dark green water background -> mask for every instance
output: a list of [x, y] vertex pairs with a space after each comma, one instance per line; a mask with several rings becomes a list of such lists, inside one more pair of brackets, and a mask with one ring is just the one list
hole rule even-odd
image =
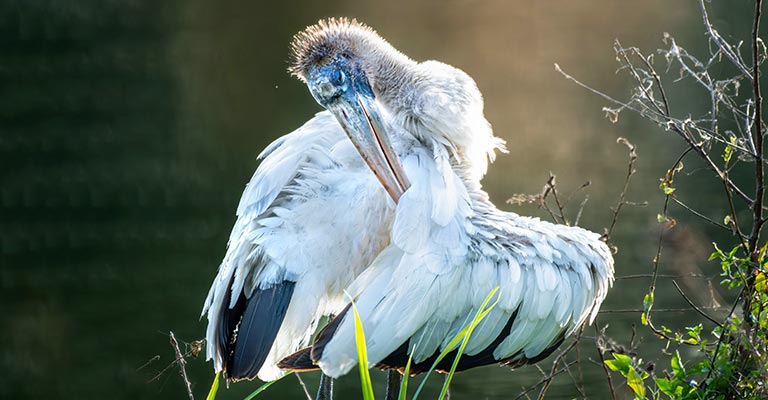
[[[649, 273], [655, 247], [661, 198], [657, 181], [682, 149], [679, 139], [627, 114], [615, 125], [603, 117], [601, 100], [563, 79], [553, 68], [555, 61], [574, 76], [621, 97], [627, 92], [627, 79], [614, 74], [613, 39], [649, 50], [662, 46], [662, 32], [669, 32], [694, 51], [707, 50], [695, 1], [490, 1], [364, 2], [355, 1], [281, 2], [175, 0], [89, 1], [6, 0], [0, 4], [0, 399], [187, 398], [174, 365], [168, 330], [187, 342], [204, 337], [204, 323], [197, 320], [206, 294], [224, 250], [240, 193], [258, 163], [255, 157], [267, 143], [299, 126], [319, 109], [303, 86], [284, 72], [291, 35], [323, 16], [353, 16], [372, 25], [401, 50], [418, 60], [436, 59], [458, 66], [474, 77], [486, 98], [486, 113], [498, 135], [508, 140], [509, 153], [492, 165], [484, 184], [498, 205], [514, 193], [538, 193], [551, 170], [565, 192], [590, 179], [592, 184], [569, 208], [572, 216], [585, 192], [590, 196], [581, 224], [598, 232], [607, 225], [626, 170], [626, 149], [614, 141], [621, 135], [637, 143], [640, 160], [630, 200], [650, 202], [647, 208], [627, 208], [616, 230], [617, 276]], [[679, 224], [666, 242], [663, 273], [717, 275], [717, 265], [705, 262], [713, 240], [731, 240], [674, 208]], [[507, 399], [541, 378], [533, 366], [514, 371], [491, 366], [458, 375], [452, 388], [455, 399]], [[700, 211], [718, 220], [724, 215], [720, 187], [693, 161], [678, 192]], [[751, 5], [745, 0], [715, 1], [711, 11], [723, 36], [747, 38]], [[620, 279], [606, 301], [603, 310], [639, 309], [649, 279]], [[606, 395], [604, 375], [591, 361], [597, 358], [592, 341], [586, 339], [581, 351], [587, 394], [596, 399]], [[609, 312], [599, 316], [609, 335], [628, 343], [632, 323], [639, 323], [639, 312]], [[203, 399], [212, 379], [212, 367], [201, 358], [189, 361], [188, 369], [196, 397]], [[689, 85], [671, 92], [678, 115], [702, 110], [704, 98]], [[707, 279], [682, 279], [681, 284], [699, 304], [710, 306], [713, 298]], [[297, 379], [290, 377], [269, 389], [261, 398], [303, 398]], [[681, 308], [686, 304], [665, 278], [657, 295], [659, 308]], [[636, 337], [647, 361], [659, 360], [658, 343], [640, 326]], [[358, 377], [349, 375], [337, 383], [337, 398], [359, 398]], [[578, 397], [569, 377], [563, 376], [549, 389], [550, 398]], [[694, 313], [658, 313], [661, 323], [678, 328], [697, 320]], [[219, 399], [241, 399], [259, 383], [240, 383], [219, 392]], [[503, 205], [506, 209], [547, 217], [538, 208]], [[303, 376], [312, 392], [318, 382], [315, 373]], [[442, 379], [435, 377], [425, 398], [432, 398]], [[383, 390], [383, 374], [374, 372], [374, 385]], [[540, 363], [548, 371], [552, 359]], [[729, 299], [714, 293], [723, 305]]]

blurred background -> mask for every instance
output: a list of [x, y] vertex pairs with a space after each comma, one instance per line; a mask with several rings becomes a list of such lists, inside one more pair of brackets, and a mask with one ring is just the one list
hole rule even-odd
[[[573, 214], [586, 194], [589, 198], [580, 225], [599, 232], [608, 224], [626, 173], [627, 149], [615, 141], [622, 135], [637, 145], [640, 158], [628, 200], [648, 203], [648, 207], [627, 207], [614, 233], [617, 277], [650, 273], [659, 227], [656, 217], [663, 199], [657, 182], [684, 148], [676, 137], [626, 113], [613, 125], [601, 110], [604, 102], [556, 73], [554, 63], [581, 80], [624, 99], [630, 82], [617, 74], [612, 45], [615, 38], [650, 52], [663, 45], [662, 34], [667, 31], [692, 52], [708, 52], [696, 1], [555, 0], [546, 2], [495, 0], [453, 0], [366, 2], [348, 0], [279, 2], [176, 0], [107, 0], [103, 1], [7, 0], [0, 3], [0, 373], [0, 398], [187, 398], [167, 337], [170, 330], [187, 343], [204, 337], [205, 322], [198, 320], [204, 298], [222, 257], [240, 194], [258, 164], [255, 156], [272, 140], [295, 129], [320, 109], [304, 86], [285, 72], [291, 35], [324, 16], [350, 16], [373, 26], [396, 47], [416, 60], [435, 59], [457, 66], [473, 76], [486, 99], [486, 116], [511, 150], [492, 165], [483, 185], [502, 209], [549, 218], [537, 207], [504, 204], [514, 193], [538, 193], [552, 171], [565, 194], [591, 180], [592, 186], [577, 194], [568, 210]], [[678, 209], [671, 210], [679, 225], [666, 237], [662, 274], [698, 274], [716, 278], [720, 266], [706, 262], [713, 240], [731, 240]], [[534, 366], [515, 370], [492, 366], [458, 375], [452, 387], [453, 398], [508, 399], [542, 378]], [[609, 335], [628, 344], [649, 279], [619, 279], [603, 306], [600, 321]], [[699, 211], [720, 221], [723, 217], [722, 188], [693, 162], [677, 192]], [[745, 0], [709, 4], [711, 18], [725, 38], [746, 38], [752, 4]], [[607, 393], [602, 369], [589, 361], [597, 358], [593, 340], [582, 344], [583, 374], [589, 397], [602, 399]], [[718, 294], [717, 278], [681, 279], [682, 286], [698, 304], [711, 307], [729, 303]], [[677, 116], [703, 112], [701, 95], [683, 85], [671, 91]], [[203, 399], [212, 380], [212, 366], [201, 358], [189, 360], [188, 369], [196, 396]], [[684, 308], [686, 304], [667, 278], [657, 291], [657, 308]], [[272, 386], [262, 398], [303, 397], [302, 389], [293, 376]], [[646, 361], [656, 361], [660, 343], [639, 325], [635, 339]], [[694, 312], [657, 313], [657, 323], [680, 328], [700, 319]], [[579, 396], [569, 377], [562, 375], [548, 392], [550, 399]], [[260, 384], [245, 382], [219, 391], [219, 399], [241, 399]], [[338, 381], [337, 398], [359, 398], [357, 375]], [[313, 393], [318, 377], [309, 373], [303, 377]], [[383, 390], [383, 373], [374, 373], [374, 385]], [[433, 392], [443, 381], [433, 376]], [[551, 357], [540, 364], [549, 371]]]

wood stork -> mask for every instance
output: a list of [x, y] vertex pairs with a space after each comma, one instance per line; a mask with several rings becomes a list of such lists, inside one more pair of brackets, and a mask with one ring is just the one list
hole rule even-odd
[[[276, 362], [307, 344], [321, 317], [341, 310], [346, 303], [342, 292], [389, 242], [389, 229], [393, 216], [393, 199], [399, 198], [407, 185], [404, 177], [376, 176], [370, 172], [386, 169], [388, 157], [377, 150], [375, 129], [381, 129], [382, 118], [376, 114], [349, 116], [338, 121], [329, 111], [323, 111], [295, 131], [276, 140], [260, 154], [262, 161], [242, 195], [237, 211], [237, 219], [229, 239], [227, 251], [205, 301], [203, 315], [207, 314], [207, 359], [212, 359], [217, 372], [222, 371], [229, 382], [257, 377], [268, 382], [283, 375]], [[339, 117], [344, 117], [338, 110], [331, 110]], [[314, 94], [324, 89], [319, 86]]]
[[[550, 354], [563, 340], [588, 320], [591, 324], [613, 280], [613, 260], [610, 251], [597, 234], [578, 227], [558, 225], [496, 209], [479, 184], [495, 151], [503, 147], [483, 115], [483, 99], [474, 81], [464, 71], [436, 61], [416, 62], [403, 55], [368, 27], [353, 20], [331, 19], [310, 27], [295, 37], [292, 72], [307, 84], [317, 101], [342, 121], [367, 119], [379, 141], [375, 143], [358, 142], [364, 155], [378, 152], [387, 163], [369, 166], [386, 186], [406, 182], [406, 190], [399, 199], [390, 231], [390, 243], [346, 290], [355, 301], [366, 336], [369, 366], [403, 369], [410, 353], [413, 358], [412, 373], [427, 370], [441, 350], [473, 317], [492, 288], [500, 287], [500, 301], [473, 332], [457, 370], [496, 363], [513, 366], [536, 362]], [[319, 368], [333, 378], [347, 373], [359, 362], [355, 344], [354, 320], [347, 308], [318, 335], [313, 345], [284, 359], [279, 366], [299, 371]], [[446, 357], [437, 370], [448, 370], [454, 357]]]

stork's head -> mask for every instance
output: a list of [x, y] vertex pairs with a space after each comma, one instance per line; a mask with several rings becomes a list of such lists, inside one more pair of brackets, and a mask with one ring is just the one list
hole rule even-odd
[[393, 149], [373, 90], [376, 62], [382, 59], [381, 51], [397, 52], [369, 28], [353, 20], [341, 19], [321, 20], [295, 36], [292, 44], [293, 62], [290, 71], [306, 83], [311, 93], [318, 103], [333, 113], [363, 158], [393, 199], [397, 201], [409, 185], [407, 178], [396, 153]]
[[480, 176], [485, 172], [488, 156], [504, 142], [493, 136], [490, 126], [484, 117], [482, 97], [473, 80], [461, 70], [435, 61], [418, 63], [399, 52], [370, 28], [353, 20], [343, 19], [320, 20], [295, 36], [292, 45], [292, 63], [289, 71], [306, 83], [315, 100], [334, 114], [363, 157], [395, 200], [408, 187], [408, 181], [391, 146], [382, 116], [384, 110], [390, 120], [418, 139], [440, 151], [447, 149], [455, 156], [457, 162], [477, 171]]

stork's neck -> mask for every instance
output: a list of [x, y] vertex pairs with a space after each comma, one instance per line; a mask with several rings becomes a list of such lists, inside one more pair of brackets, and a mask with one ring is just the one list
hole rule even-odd
[[482, 97], [473, 79], [459, 69], [436, 61], [418, 63], [405, 56], [384, 42], [381, 53], [375, 54], [380, 58], [369, 64], [375, 66], [372, 82], [377, 99], [390, 115], [393, 122], [436, 152], [447, 152], [456, 163], [466, 167], [473, 179], [480, 179], [486, 172], [489, 159], [493, 160], [496, 150], [504, 150], [504, 141], [494, 136], [490, 125], [484, 116]]
[[363, 66], [365, 65], [377, 99], [393, 113], [399, 106], [397, 99], [402, 95], [412, 91], [414, 82], [417, 78], [418, 63], [397, 50], [381, 38], [376, 38], [369, 46], [364, 56]]

